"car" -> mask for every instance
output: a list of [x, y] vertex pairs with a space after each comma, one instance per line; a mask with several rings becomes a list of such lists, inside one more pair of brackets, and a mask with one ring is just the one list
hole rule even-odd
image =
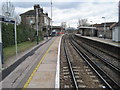
[[101, 34], [97, 37], [102, 38], [104, 36]]

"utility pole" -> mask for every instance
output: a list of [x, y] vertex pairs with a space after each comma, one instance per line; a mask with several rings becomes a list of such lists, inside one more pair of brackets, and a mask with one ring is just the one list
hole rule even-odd
[[51, 1], [51, 32], [52, 30], [52, 0]]
[[119, 14], [118, 19], [119, 17], [118, 23], [120, 27], [120, 0], [119, 0], [119, 4], [118, 9], [119, 7], [118, 11], [119, 9], [118, 14], [119, 12], [118, 16]]
[[48, 35], [49, 37], [48, 32], [48, 16], [46, 14], [46, 36], [48, 40]]

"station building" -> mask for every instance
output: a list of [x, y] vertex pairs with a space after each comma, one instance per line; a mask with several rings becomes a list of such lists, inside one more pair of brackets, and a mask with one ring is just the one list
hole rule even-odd
[[[106, 22], [105, 25], [105, 31], [104, 28], [104, 23], [91, 25], [91, 26], [84, 27], [83, 25], [83, 27], [79, 27], [79, 29], [78, 29], [80, 34], [84, 36], [90, 36], [99, 37], [99, 36], [109, 39], [113, 39], [114, 38], [113, 34], [114, 36], [113, 32], [114, 34], [114, 30], [118, 23], [116, 22]], [[117, 34], [117, 33], [116, 32], [116, 34]]]
[[51, 23], [51, 19], [48, 15], [48, 13], [44, 13], [43, 11], [43, 7], [42, 9], [39, 4], [35, 4], [37, 5], [34, 5], [34, 10], [30, 10], [24, 13], [20, 14], [21, 18], [21, 23], [25, 25], [27, 27], [34, 28], [32, 29], [36, 30], [36, 7], [38, 10], [38, 30], [43, 31], [44, 34], [47, 29], [50, 30], [49, 27], [50, 29]]

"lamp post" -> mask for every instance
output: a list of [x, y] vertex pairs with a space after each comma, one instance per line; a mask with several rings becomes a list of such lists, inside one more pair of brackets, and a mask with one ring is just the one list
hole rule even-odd
[[104, 19], [104, 38], [105, 40], [106, 28], [106, 21], [105, 17], [101, 17]]
[[51, 1], [51, 32], [52, 30], [52, 0]]
[[95, 36], [93, 34], [93, 21], [89, 21], [92, 23], [92, 32], [91, 36]]

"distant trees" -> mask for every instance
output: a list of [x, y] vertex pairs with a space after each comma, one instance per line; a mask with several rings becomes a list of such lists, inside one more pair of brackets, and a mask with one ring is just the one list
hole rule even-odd
[[89, 24], [87, 19], [79, 19], [78, 22], [78, 27], [85, 26], [89, 26]]

